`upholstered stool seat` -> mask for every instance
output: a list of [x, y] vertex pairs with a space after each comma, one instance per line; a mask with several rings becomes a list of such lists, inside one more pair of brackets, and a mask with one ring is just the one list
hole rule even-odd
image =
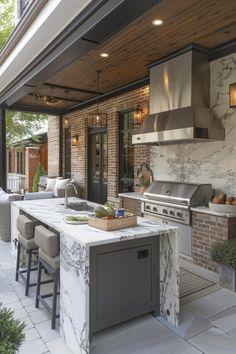
[[[55, 327], [56, 318], [60, 316], [56, 314], [57, 300], [59, 280], [59, 268], [60, 264], [59, 249], [59, 237], [56, 232], [52, 231], [41, 225], [35, 227], [35, 244], [39, 247], [38, 270], [37, 288], [36, 295], [36, 301], [35, 305], [38, 309], [40, 301], [44, 306], [51, 314], [51, 328], [54, 329]], [[50, 275], [51, 274], [53, 278], [53, 292], [48, 294], [40, 294], [41, 278], [41, 272], [44, 267]], [[51, 308], [44, 298], [48, 298], [53, 297], [52, 306]]]
[[38, 248], [34, 241], [34, 238], [28, 240], [24, 238], [20, 233], [18, 236], [18, 242], [27, 250], [37, 249]]
[[[31, 271], [37, 270], [37, 267], [32, 267], [32, 255], [38, 253], [37, 250], [38, 248], [34, 241], [34, 232], [37, 222], [32, 220], [28, 217], [26, 215], [20, 214], [17, 220], [17, 228], [19, 232], [18, 239], [17, 253], [16, 272], [16, 276], [14, 280], [19, 281], [19, 275], [25, 284], [25, 295], [28, 296], [29, 291], [29, 287], [35, 286], [37, 283], [30, 283], [30, 275]], [[26, 270], [20, 270], [20, 260], [21, 248], [25, 249], [28, 255], [28, 261]], [[24, 274], [24, 273], [26, 273], [26, 278]]]

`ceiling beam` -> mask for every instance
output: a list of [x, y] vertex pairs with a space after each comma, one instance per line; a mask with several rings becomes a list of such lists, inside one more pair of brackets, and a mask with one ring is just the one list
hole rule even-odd
[[112, 90], [98, 97], [91, 98], [73, 106], [68, 108], [67, 112], [73, 112], [75, 111], [83, 108], [101, 101], [103, 101], [122, 94], [129, 91], [142, 87], [146, 85], [149, 85], [150, 81], [149, 76], [148, 76], [128, 84], [126, 84], [122, 86]]
[[45, 114], [50, 115], [57, 116], [63, 113], [64, 111], [64, 109], [60, 109], [52, 108], [45, 106], [44, 107], [31, 105], [19, 104], [15, 104], [8, 108], [8, 109], [12, 111], [24, 112], [35, 113]]
[[72, 91], [85, 93], [98, 95], [102, 95], [103, 93], [104, 92], [100, 92], [92, 90], [79, 88], [70, 87], [61, 85], [54, 84], [48, 83], [44, 83], [43, 86], [47, 86], [49, 87], [62, 89], [68, 91]]

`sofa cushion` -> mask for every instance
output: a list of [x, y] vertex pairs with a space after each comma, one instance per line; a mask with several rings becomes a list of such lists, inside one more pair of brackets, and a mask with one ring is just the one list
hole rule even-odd
[[21, 195], [19, 194], [9, 194], [4, 192], [3, 194], [0, 194], [0, 202], [6, 202], [4, 203], [8, 202], [11, 203], [9, 202], [21, 200]]
[[25, 193], [24, 200], [28, 200], [45, 199], [49, 199], [54, 197], [54, 196], [53, 192], [47, 192], [41, 191], [43, 192], [31, 192]]
[[56, 182], [56, 178], [47, 178], [46, 190], [44, 191], [52, 191], [53, 193], [54, 189]]
[[62, 189], [66, 189], [64, 188], [70, 183], [70, 179], [69, 178], [67, 179], [60, 179], [62, 180], [57, 179], [56, 182], [54, 189], [54, 196], [56, 197], [60, 196], [58, 194], [58, 190]]

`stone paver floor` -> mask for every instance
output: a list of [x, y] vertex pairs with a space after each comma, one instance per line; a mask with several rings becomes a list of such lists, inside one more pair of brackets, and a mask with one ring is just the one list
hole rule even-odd
[[[146, 315], [102, 332], [94, 337], [91, 347], [91, 354], [191, 354], [229, 354], [236, 353], [236, 294], [225, 289], [220, 289], [210, 294], [191, 302], [185, 303], [181, 308], [181, 324], [177, 329], [170, 326], [163, 320], [154, 319], [151, 315]], [[20, 354], [72, 354], [65, 344], [58, 329], [51, 331], [49, 315], [42, 306], [37, 310], [34, 305], [35, 299], [35, 289], [31, 287], [30, 296], [24, 297], [24, 287], [21, 281], [15, 283], [15, 260], [11, 254], [11, 244], [0, 241], [0, 301], [5, 306], [14, 310], [14, 316], [25, 322], [25, 340], [20, 349]]]

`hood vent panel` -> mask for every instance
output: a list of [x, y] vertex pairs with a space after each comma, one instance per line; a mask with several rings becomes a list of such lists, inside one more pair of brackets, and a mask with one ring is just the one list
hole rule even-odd
[[225, 140], [225, 132], [219, 120], [217, 120], [209, 106], [209, 66], [208, 57], [205, 53], [201, 53], [191, 50], [175, 58], [151, 68], [150, 75], [150, 111], [151, 113], [132, 137], [132, 144], [166, 144], [182, 142], [221, 140]]

